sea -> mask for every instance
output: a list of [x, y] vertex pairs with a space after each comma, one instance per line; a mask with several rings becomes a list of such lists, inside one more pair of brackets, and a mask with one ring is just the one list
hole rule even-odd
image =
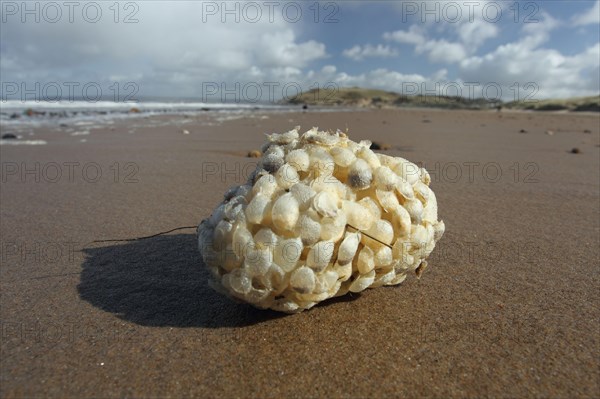
[[[55, 102], [10, 100], [1, 100], [0, 105], [0, 144], [10, 145], [21, 144], [39, 145], [45, 143], [35, 137], [37, 129], [44, 128], [44, 131], [66, 133], [72, 136], [86, 136], [95, 130], [109, 128], [120, 121], [129, 121], [128, 133], [147, 126], [178, 126], [184, 130], [186, 124], [192, 123], [208, 126], [220, 124], [233, 119], [246, 118], [268, 119], [270, 114], [306, 111], [307, 106], [270, 103], [241, 103], [237, 102], [225, 103], [215, 102], [150, 100], [130, 102], [98, 101], [59, 101]], [[310, 112], [326, 112], [347, 110], [339, 107], [310, 107]], [[160, 115], [169, 116], [169, 118], [155, 118]], [[86, 142], [85, 137], [81, 137], [81, 141]]]

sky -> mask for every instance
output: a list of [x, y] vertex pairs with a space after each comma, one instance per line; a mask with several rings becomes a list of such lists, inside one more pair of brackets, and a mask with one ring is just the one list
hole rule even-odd
[[367, 87], [412, 94], [422, 93], [521, 101], [536, 99], [597, 95], [600, 91], [600, 0], [552, 1], [464, 1], [255, 1], [150, 1], [42, 2], [0, 1], [0, 76], [2, 100], [95, 98], [99, 95], [119, 101], [148, 98], [195, 99], [206, 101], [252, 102], [285, 99], [312, 88]]

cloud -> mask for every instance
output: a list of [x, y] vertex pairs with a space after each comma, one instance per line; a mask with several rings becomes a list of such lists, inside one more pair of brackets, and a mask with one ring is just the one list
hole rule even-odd
[[[598, 71], [598, 61], [600, 57], [600, 42], [575, 55], [566, 56], [555, 49], [542, 47], [549, 39], [551, 31], [561, 24], [547, 13], [542, 13], [540, 23], [523, 25], [521, 40], [501, 45], [494, 50], [482, 56], [472, 56], [459, 63], [459, 77], [466, 82], [477, 82], [483, 86], [490, 83], [498, 84], [502, 89], [502, 97], [507, 100], [537, 99], [551, 97], [565, 97], [597, 94], [600, 89], [596, 75]], [[528, 85], [529, 89], [523, 88]]]
[[417, 45], [421, 45], [426, 42], [424, 29], [417, 25], [412, 25], [408, 31], [399, 30], [392, 32], [385, 32], [382, 37], [387, 40], [391, 40], [400, 43], [410, 44]]
[[435, 40], [436, 39], [427, 40], [418, 26], [414, 25], [407, 31], [403, 31], [387, 32], [383, 34], [384, 39], [391, 40], [401, 43], [414, 44], [416, 54], [427, 54], [430, 61], [441, 63], [455, 63], [460, 61], [467, 56], [467, 50], [463, 44], [455, 42], [449, 42], [445, 39]]
[[[483, 18], [483, 14], [474, 12], [468, 8], [467, 3], [459, 3], [455, 2], [451, 4], [456, 8], [456, 13], [451, 16], [447, 15], [436, 23], [426, 19], [420, 25], [414, 24], [410, 26], [408, 30], [400, 30], [383, 33], [383, 39], [390, 41], [413, 45], [416, 54], [426, 54], [430, 61], [438, 63], [455, 63], [459, 62], [469, 55], [474, 54], [479, 47], [488, 40], [498, 36], [499, 30], [498, 25]], [[436, 39], [431, 36], [439, 36], [441, 32], [443, 39]]]
[[485, 42], [490, 39], [498, 36], [499, 30], [497, 25], [484, 20], [480, 18], [476, 18], [471, 22], [463, 22], [456, 27], [457, 34], [463, 44], [467, 47], [473, 48], [474, 50], [480, 47]]
[[575, 26], [579, 26], [593, 24], [600, 24], [600, 0], [597, 0], [593, 6], [588, 10], [580, 14], [575, 15], [571, 20]]
[[467, 51], [463, 45], [459, 43], [452, 43], [442, 39], [443, 40], [432, 40], [428, 41], [423, 45], [416, 48], [417, 53], [427, 52], [430, 60], [434, 62], [443, 63], [455, 63], [464, 59], [467, 55]]
[[326, 82], [325, 84], [331, 84], [335, 87], [366, 87], [401, 93], [406, 92], [414, 93], [415, 91], [420, 92], [423, 87], [434, 80], [445, 77], [447, 71], [443, 70], [437, 71], [433, 76], [426, 76], [419, 74], [414, 74], [404, 73], [384, 68], [378, 68], [357, 74], [350, 74], [340, 71], [333, 65], [327, 65], [317, 71], [310, 70], [305, 78], [304, 87], [308, 87], [313, 81]]
[[0, 67], [3, 81], [17, 81], [38, 82], [59, 81], [98, 82], [107, 88], [110, 75], [123, 77], [138, 84], [141, 93], [152, 95], [195, 96], [204, 81], [223, 82], [239, 82], [249, 79], [255, 82], [257, 78], [274, 79], [280, 76], [290, 76], [318, 60], [328, 57], [325, 45], [315, 40], [299, 40], [301, 24], [286, 23], [281, 13], [275, 13], [272, 21], [265, 17], [255, 23], [239, 22], [222, 23], [219, 14], [202, 21], [202, 4], [191, 2], [179, 2], [173, 5], [162, 2], [139, 2], [138, 23], [126, 24], [113, 22], [113, 13], [101, 2], [105, 17], [93, 25], [80, 18], [71, 23], [65, 18], [54, 24], [47, 23], [21, 22], [19, 15], [9, 18], [1, 24]]
[[390, 47], [390, 46], [378, 44], [377, 46], [373, 46], [370, 44], [363, 45], [365, 46], [356, 45], [349, 49], [344, 50], [342, 54], [346, 57], [358, 61], [362, 60], [366, 58], [378, 57], [383, 58], [395, 57], [399, 55], [398, 51]]

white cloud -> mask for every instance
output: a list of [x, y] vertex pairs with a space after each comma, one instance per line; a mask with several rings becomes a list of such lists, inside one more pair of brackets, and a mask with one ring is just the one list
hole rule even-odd
[[417, 25], [412, 25], [408, 31], [399, 30], [392, 32], [385, 32], [383, 35], [383, 39], [395, 41], [399, 43], [411, 44], [416, 45], [422, 45], [426, 41], [424, 29]]
[[441, 63], [455, 63], [460, 61], [467, 56], [467, 51], [463, 44], [455, 42], [449, 42], [444, 39], [438, 40], [432, 39], [427, 41], [424, 35], [415, 24], [407, 31], [403, 31], [387, 32], [383, 34], [384, 39], [391, 40], [401, 43], [415, 44], [415, 52], [418, 54], [427, 54], [430, 61]]
[[[460, 62], [460, 78], [467, 82], [477, 82], [482, 86], [492, 83], [498, 84], [502, 89], [502, 95], [505, 100], [522, 100], [529, 95], [534, 99], [553, 97], [565, 97], [597, 94], [600, 89], [597, 76], [600, 53], [600, 42], [573, 56], [565, 56], [555, 49], [542, 47], [549, 39], [550, 31], [561, 24], [547, 13], [542, 13], [540, 23], [525, 25], [522, 30], [523, 35], [520, 40], [498, 46], [495, 50], [482, 56], [472, 56]], [[523, 90], [525, 85], [529, 85], [529, 90]], [[517, 84], [521, 91], [517, 92]]]
[[498, 25], [491, 23], [479, 18], [475, 18], [472, 22], [465, 22], [456, 26], [457, 33], [462, 43], [467, 46], [475, 49], [481, 46], [486, 41], [497, 36], [499, 32]]
[[292, 76], [315, 61], [327, 57], [325, 44], [314, 40], [299, 40], [298, 35], [302, 25], [287, 23], [278, 12], [272, 22], [266, 16], [256, 23], [236, 22], [221, 23], [221, 15], [210, 16], [207, 21], [202, 22], [202, 4], [194, 2], [179, 2], [173, 5], [165, 2], [148, 2], [139, 7], [138, 22], [132, 24], [114, 23], [111, 13], [94, 25], [78, 18], [71, 24], [66, 18], [55, 24], [43, 23], [21, 23], [18, 15], [0, 26], [2, 42], [0, 65], [3, 80], [26, 80], [30, 82], [65, 81], [87, 82], [93, 80], [106, 87], [100, 80], [108, 81], [108, 76], [120, 76], [135, 81], [140, 88], [140, 93], [181, 96], [198, 96], [203, 82], [241, 82], [245, 80], [272, 79], [282, 76]]
[[337, 85], [337, 87], [350, 87], [355, 86], [372, 88], [401, 93], [406, 92], [410, 93], [419, 92], [429, 82], [434, 81], [434, 79], [445, 76], [447, 71], [443, 70], [437, 72], [432, 76], [426, 76], [419, 74], [409, 74], [384, 68], [379, 68], [354, 75], [338, 71], [336, 67], [329, 65], [317, 71], [309, 71], [306, 76], [306, 80], [303, 86], [308, 89], [311, 83], [315, 81]]
[[397, 50], [387, 45], [383, 45], [379, 44], [376, 47], [370, 44], [362, 46], [356, 45], [349, 49], [343, 50], [343, 55], [348, 58], [358, 61], [362, 60], [366, 58], [378, 57], [383, 58], [395, 57], [399, 55]]
[[[417, 54], [426, 54], [430, 61], [441, 63], [456, 63], [468, 56], [474, 54], [479, 47], [488, 40], [498, 36], [499, 29], [496, 23], [485, 19], [481, 11], [486, 2], [451, 2], [453, 13], [446, 9], [449, 3], [436, 3], [438, 10], [437, 15], [421, 14], [421, 24], [412, 24], [408, 30], [400, 30], [384, 33], [383, 38], [387, 40], [405, 44], [413, 44]], [[417, 9], [422, 11], [425, 6], [423, 2]], [[443, 39], [432, 38], [432, 36], [439, 36], [441, 32]], [[435, 17], [439, 17], [439, 21], [435, 23]], [[498, 8], [498, 3], [493, 4]], [[479, 7], [472, 8], [475, 5]]]
[[452, 43], [442, 39], [443, 40], [433, 40], [427, 41], [424, 45], [415, 47], [418, 54], [419, 53], [426, 52], [431, 61], [441, 63], [455, 63], [464, 59], [467, 55], [467, 51], [463, 45], [459, 43]]
[[572, 18], [572, 22], [577, 26], [592, 24], [600, 24], [600, 0], [597, 0], [593, 6], [588, 10], [580, 14], [576, 15]]

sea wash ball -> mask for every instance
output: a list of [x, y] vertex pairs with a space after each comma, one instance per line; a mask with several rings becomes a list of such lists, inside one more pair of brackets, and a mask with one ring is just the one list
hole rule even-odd
[[308, 309], [329, 298], [386, 285], [396, 285], [404, 281], [409, 271], [422, 272], [427, 265], [426, 260], [445, 231], [444, 221], [438, 221], [436, 196], [429, 187], [430, 179], [428, 171], [404, 159], [372, 152], [370, 141], [353, 142], [342, 132], [324, 132], [314, 128], [299, 136], [298, 127], [286, 133], [267, 135], [268, 141], [263, 147], [263, 157], [246, 184], [228, 189], [223, 202], [198, 227], [198, 241], [203, 260], [214, 278], [212, 286], [232, 297], [249, 303], [257, 307], [292, 313]]

